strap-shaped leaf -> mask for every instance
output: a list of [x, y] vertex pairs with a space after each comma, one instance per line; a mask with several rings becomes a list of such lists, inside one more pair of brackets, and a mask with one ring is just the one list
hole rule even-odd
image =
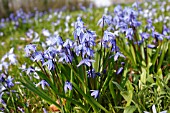
[[[85, 98], [92, 107], [94, 111], [95, 112], [99, 112], [98, 109], [99, 108], [105, 111], [106, 112], [108, 112], [108, 110], [107, 110], [93, 98], [94, 97], [89, 96], [82, 91], [74, 82], [73, 85], [78, 92]], [[98, 107], [98, 108], [97, 109], [97, 107]]]
[[50, 104], [54, 104], [60, 111], [61, 109], [61, 108], [59, 104], [58, 104], [53, 100], [48, 96], [50, 95], [48, 95], [38, 88], [36, 87], [35, 86], [32, 82], [26, 79], [25, 78], [25, 82], [22, 81], [22, 84], [27, 88], [39, 96], [45, 100]]

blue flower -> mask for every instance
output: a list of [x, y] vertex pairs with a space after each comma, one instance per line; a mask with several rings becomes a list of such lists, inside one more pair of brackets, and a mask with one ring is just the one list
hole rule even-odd
[[5, 107], [6, 105], [6, 104], [4, 100], [3, 101], [2, 97], [4, 93], [5, 92], [1, 92], [0, 95], [0, 103], [2, 103]]
[[116, 73], [117, 75], [121, 73], [123, 71], [123, 67], [120, 67], [117, 71]]
[[103, 15], [101, 19], [98, 21], [97, 25], [101, 26], [99, 27], [103, 27], [107, 24], [108, 25], [112, 24], [111, 23], [112, 16], [108, 15]]
[[93, 50], [90, 48], [86, 48], [86, 52], [89, 57], [94, 57], [94, 50]]
[[72, 91], [72, 84], [70, 82], [66, 81], [64, 86], [64, 90], [66, 94], [69, 88], [70, 91], [71, 89]]
[[116, 29], [118, 29], [118, 25], [121, 20], [120, 19], [118, 15], [115, 15], [113, 19], [113, 23], [116, 27]]
[[137, 27], [141, 25], [143, 23], [136, 20], [132, 20], [132, 25], [133, 27]]
[[34, 37], [32, 41], [31, 40], [32, 43], [39, 42], [40, 42], [40, 38], [38, 33], [36, 32], [34, 32]]
[[50, 36], [50, 37], [46, 39], [46, 42], [48, 46], [51, 46], [58, 45], [56, 46], [63, 45], [64, 42], [63, 42], [62, 38], [58, 35], [52, 35], [54, 36]]
[[78, 57], [80, 55], [82, 48], [83, 45], [80, 44], [79, 46], [77, 43], [74, 43], [74, 51]]
[[70, 48], [74, 47], [73, 46], [73, 41], [69, 39], [66, 39], [66, 40], [63, 45], [63, 47]]
[[120, 21], [122, 22], [120, 22], [117, 24], [116, 25], [117, 30], [119, 27], [121, 32], [127, 31], [125, 30], [128, 29], [128, 24], [124, 22]]
[[143, 39], [148, 39], [150, 35], [147, 33], [142, 33], [140, 34], [142, 38]]
[[122, 53], [118, 52], [114, 55], [114, 61], [117, 61], [119, 56], [125, 58], [125, 57]]
[[75, 23], [75, 29], [79, 27], [83, 28], [84, 26], [84, 22], [83, 22], [81, 17], [77, 17], [77, 21]]
[[123, 17], [124, 21], [125, 22], [129, 24], [129, 25], [133, 26], [133, 22], [136, 22], [137, 20], [136, 21], [138, 14], [139, 13], [134, 10], [130, 8], [126, 7], [125, 7], [123, 11], [124, 13], [124, 19]]
[[26, 68], [26, 73], [27, 75], [31, 73], [35, 72], [35, 71], [34, 67], [30, 66], [27, 70]]
[[22, 113], [26, 113], [25, 112], [22, 108], [18, 107], [17, 106], [18, 110]]
[[114, 39], [109, 42], [112, 44], [111, 49], [112, 52], [117, 51], [119, 51], [119, 49], [117, 45], [116, 44], [116, 40]]
[[0, 78], [0, 82], [4, 82], [6, 77], [4, 73], [1, 73]]
[[0, 64], [0, 71], [2, 71], [3, 67], [7, 72], [8, 70], [9, 64], [7, 62], [3, 62], [1, 63]]
[[132, 6], [132, 7], [137, 8], [139, 7], [139, 3], [137, 1], [133, 3]]
[[60, 57], [58, 61], [59, 62], [64, 62], [65, 61], [67, 63], [71, 63], [73, 59], [73, 56], [68, 54], [67, 56], [67, 54], [63, 52], [64, 53], [60, 53]]
[[100, 76], [100, 73], [96, 73], [94, 69], [94, 67], [92, 70], [88, 70], [87, 73], [88, 77], [95, 78], [97, 74], [98, 75]]
[[33, 61], [38, 61], [36, 62], [40, 61], [44, 61], [43, 54], [42, 52], [35, 52], [33, 55]]
[[170, 34], [170, 29], [165, 25], [163, 27], [163, 35], [168, 35], [169, 32]]
[[91, 96], [92, 96], [96, 99], [99, 95], [99, 90], [90, 90], [91, 92]]
[[49, 85], [45, 80], [41, 80], [40, 82], [36, 84], [36, 86], [37, 88], [40, 84], [42, 88], [44, 91], [45, 87], [45, 86], [49, 86]]
[[111, 40], [111, 39], [115, 39], [115, 35], [113, 33], [106, 31], [104, 31], [103, 41], [106, 41], [107, 42]]
[[10, 77], [12, 76], [8, 76], [8, 78], [6, 80], [7, 87], [10, 88], [14, 86], [13, 81], [14, 78]]
[[75, 31], [73, 32], [74, 38], [76, 41], [77, 37], [81, 37], [79, 39], [79, 42], [81, 40], [84, 33], [84, 28], [85, 30], [84, 24], [81, 18], [82, 17], [78, 17], [76, 22], [75, 23]]
[[147, 47], [152, 49], [156, 47], [156, 46], [152, 44], [148, 44]]
[[75, 41], [77, 38], [78, 36], [79, 38], [80, 43], [82, 38], [83, 37], [84, 31], [84, 29], [80, 27], [77, 27], [73, 33]]
[[146, 28], [149, 30], [154, 28], [152, 24], [152, 19], [148, 19], [147, 22]]
[[44, 107], [43, 109], [43, 113], [48, 113]]
[[35, 52], [36, 50], [36, 45], [32, 44], [28, 44], [30, 45], [26, 45], [26, 46], [24, 50], [25, 50], [27, 56], [30, 56], [31, 52]]
[[7, 54], [8, 58], [10, 62], [10, 64], [16, 64], [17, 62], [16, 56], [13, 52], [14, 48], [11, 48], [9, 52]]
[[122, 14], [122, 10], [123, 11], [121, 6], [119, 5], [117, 5], [114, 9], [115, 16], [116, 15], [120, 16]]
[[163, 35], [157, 32], [153, 31], [152, 36], [158, 39], [159, 40], [163, 40]]
[[52, 60], [50, 59], [44, 63], [43, 64], [44, 67], [46, 64], [49, 70], [54, 69], [54, 65]]
[[2, 57], [1, 62], [4, 62], [7, 57], [9, 61], [9, 64], [16, 64], [17, 62], [16, 55], [13, 53], [14, 49], [15, 48], [11, 48], [9, 52], [8, 52]]
[[90, 67], [92, 62], [95, 62], [95, 60], [89, 59], [84, 59], [82, 60], [81, 60], [79, 64], [76, 66], [78, 67], [84, 64], [88, 66], [89, 67]]
[[133, 38], [133, 29], [132, 28], [128, 28], [127, 30], [126, 28], [126, 38], [128, 38], [130, 40], [134, 39]]
[[47, 37], [48, 37], [52, 34], [48, 31], [50, 30], [43, 29], [42, 32], [43, 35]]
[[48, 48], [45, 52], [44, 50], [44, 55], [43, 56], [48, 59], [52, 59], [56, 57], [57, 53], [61, 52], [62, 50], [62, 46], [58, 46], [57, 50], [56, 47], [51, 46], [49, 47]]
[[142, 40], [139, 40], [136, 42], [133, 43], [136, 44], [140, 45], [144, 42], [143, 38]]
[[88, 30], [87, 29], [86, 34], [85, 32], [81, 41], [81, 43], [87, 43], [87, 45], [88, 47], [96, 45], [95, 44], [95, 39], [96, 35], [95, 32]]

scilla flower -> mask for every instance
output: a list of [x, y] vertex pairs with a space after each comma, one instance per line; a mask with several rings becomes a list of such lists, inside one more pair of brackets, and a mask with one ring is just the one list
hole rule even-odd
[[44, 91], [45, 87], [45, 86], [49, 86], [49, 84], [44, 80], [43, 80], [36, 84], [36, 86], [37, 88], [40, 84], [41, 86]]
[[6, 80], [6, 84], [8, 88], [10, 88], [14, 86], [13, 79], [15, 79], [10, 76], [8, 76], [8, 78]]
[[99, 90], [90, 90], [91, 92], [91, 96], [94, 96], [92, 97], [97, 98], [99, 95]]
[[88, 65], [86, 66], [90, 67], [92, 62], [95, 62], [95, 60], [89, 59], [85, 59], [81, 60], [79, 64], [76, 66], [78, 67], [82, 65], [83, 64]]
[[70, 82], [66, 81], [64, 87], [64, 88], [65, 93], [69, 90], [67, 89], [72, 90], [72, 84]]

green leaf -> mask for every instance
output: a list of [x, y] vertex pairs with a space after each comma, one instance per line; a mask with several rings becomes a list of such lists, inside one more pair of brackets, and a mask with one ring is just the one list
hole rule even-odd
[[103, 84], [101, 88], [100, 92], [103, 92], [101, 93], [105, 92], [106, 88], [107, 89], [109, 82], [110, 81], [111, 81], [112, 76], [110, 76], [109, 73]]
[[136, 107], [134, 106], [129, 106], [125, 108], [123, 113], [133, 113], [136, 109]]
[[117, 82], [112, 81], [113, 83], [114, 84], [115, 84], [120, 91], [120, 93], [127, 102], [126, 106], [129, 106], [131, 103], [133, 95], [133, 87], [131, 83], [129, 82], [131, 81], [127, 81], [126, 83], [127, 89], [129, 91], [125, 91]]
[[164, 59], [165, 55], [166, 51], [167, 53], [169, 41], [165, 43], [164, 44], [162, 50], [162, 51], [159, 61], [157, 68], [158, 71], [160, 69]]
[[129, 106], [130, 105], [132, 100], [133, 92], [129, 91], [122, 91], [121, 94], [123, 97], [127, 102], [126, 106]]
[[61, 109], [61, 108], [59, 104], [58, 104], [53, 100], [48, 96], [50, 95], [48, 95], [38, 88], [36, 87], [35, 86], [33, 83], [26, 79], [25, 78], [25, 82], [22, 82], [23, 85], [36, 94], [45, 100], [50, 104], [54, 104], [60, 111]]
[[58, 89], [57, 88], [50, 80], [45, 74], [40, 71], [36, 71], [39, 76], [43, 79], [46, 80], [46, 81], [50, 86], [56, 95], [56, 92], [58, 92]]
[[124, 89], [116, 82], [112, 81], [113, 85], [114, 83], [120, 91], [124, 91]]
[[116, 94], [114, 90], [113, 84], [112, 83], [112, 79], [109, 83], [109, 87], [112, 97], [114, 100], [114, 102], [116, 102], [115, 99], [116, 101], [115, 97], [116, 99]]
[[133, 59], [135, 65], [136, 63], [136, 56], [134, 48], [135, 49], [131, 44], [130, 48]]
[[106, 112], [109, 112], [100, 104], [92, 97], [87, 94], [86, 94], [74, 83], [72, 83], [75, 88], [86, 100], [87, 102], [88, 100], [88, 102], [92, 107], [94, 111], [95, 112], [99, 112], [98, 108], [96, 107], [98, 107]]
[[100, 55], [98, 51], [97, 51], [94, 58], [95, 58], [94, 67], [95, 70], [98, 70], [99, 63], [99, 59]]
[[[61, 107], [54, 101], [49, 97], [50, 96], [45, 93], [43, 92], [45, 91], [38, 89], [40, 88], [35, 87], [33, 83], [30, 81], [25, 79], [25, 82], [21, 81], [23, 85], [33, 92], [34, 93], [38, 95], [49, 103], [52, 104], [56, 105], [61, 111]], [[74, 99], [70, 98], [58, 93], [57, 91], [56, 93], [60, 98], [64, 98], [68, 101], [69, 101], [82, 108], [82, 110], [87, 111], [88, 108], [83, 105], [81, 104], [83, 103], [78, 102], [75, 100]]]
[[140, 79], [143, 84], [146, 84], [146, 69], [142, 67], [141, 68], [142, 72], [140, 76], [141, 79]]
[[154, 55], [152, 59], [152, 62], [153, 66], [154, 66], [159, 55], [159, 54], [161, 47], [162, 46], [158, 46], [157, 50], [156, 48], [156, 53]]

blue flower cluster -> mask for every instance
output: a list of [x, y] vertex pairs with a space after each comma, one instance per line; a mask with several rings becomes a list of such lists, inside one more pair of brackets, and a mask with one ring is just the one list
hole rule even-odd
[[14, 78], [10, 76], [8, 72], [11, 65], [16, 65], [18, 62], [15, 54], [14, 53], [14, 48], [11, 48], [9, 52], [8, 52], [1, 58], [0, 65], [0, 103], [2, 104], [3, 108], [0, 108], [1, 109], [3, 110], [5, 108], [6, 104], [4, 100], [3, 99], [3, 95], [5, 94], [9, 94], [10, 90], [13, 92], [14, 92], [16, 91], [11, 89], [13, 86], [14, 88], [14, 81], [13, 83]]
[[[129, 45], [129, 42], [132, 42], [134, 46], [135, 44], [140, 45], [146, 41], [151, 37], [155, 38], [152, 43], [147, 45], [148, 48], [155, 48], [158, 40], [162, 41], [165, 38], [169, 39], [170, 30], [164, 24], [162, 33], [158, 33], [155, 29], [152, 23], [152, 19], [148, 19], [145, 27], [145, 31], [140, 31], [140, 37], [137, 37], [136, 35], [138, 31], [136, 30], [141, 26], [142, 22], [138, 21], [138, 16], [142, 11], [137, 2], [132, 5], [132, 8], [128, 7], [123, 8], [119, 5], [115, 7], [113, 14], [111, 13], [107, 13], [99, 20], [97, 24], [102, 28], [103, 36], [99, 45], [97, 45], [95, 41], [96, 39], [96, 35], [94, 31], [87, 29], [83, 22], [81, 17], [77, 17], [77, 21], [74, 24], [75, 29], [73, 33], [74, 41], [70, 39], [63, 40], [61, 36], [58, 35], [58, 31], [52, 34], [47, 30], [43, 28], [42, 33], [47, 38], [45, 43], [41, 43], [43, 44], [44, 51], [37, 51], [37, 44], [30, 44], [25, 47], [26, 56], [30, 57], [32, 61], [38, 63], [40, 62], [43, 68], [47, 67], [49, 71], [57, 69], [57, 63], [67, 64], [71, 64], [75, 60], [74, 58], [80, 57], [81, 59], [77, 65], [78, 68], [83, 65], [88, 67], [87, 73], [88, 77], [94, 78], [101, 73], [95, 72], [92, 64], [96, 61], [94, 59], [95, 53], [94, 46], [100, 46], [102, 50], [102, 48], [110, 50], [113, 54], [108, 58], [112, 58], [114, 55], [114, 61], [117, 61], [119, 57], [126, 58], [120, 51], [117, 45], [117, 40], [119, 40], [124, 36], [127, 40], [126, 44]], [[72, 86], [70, 82], [66, 81], [64, 87], [65, 93], [68, 89], [72, 90]], [[125, 62], [121, 62], [121, 67], [117, 69], [116, 74], [120, 74], [123, 70]], [[48, 86], [48, 83], [43, 79], [37, 86], [41, 84], [44, 90], [44, 86]], [[28, 68], [27, 73], [31, 72]], [[107, 29], [105, 29], [106, 27], [107, 25]], [[34, 72], [36, 71], [31, 71]]]
[[[25, 47], [26, 56], [31, 58], [31, 60], [38, 63], [39, 61], [44, 69], [45, 66], [47, 66], [48, 70], [55, 70], [56, 68], [56, 64], [59, 63], [67, 64], [67, 63], [71, 64], [76, 56], [81, 58], [82, 59], [77, 66], [78, 67], [82, 65], [86, 65], [86, 66], [90, 67], [90, 74], [88, 71], [87, 75], [90, 77], [94, 78], [97, 74], [92, 67], [92, 63], [96, 61], [93, 60], [94, 56], [94, 52], [93, 47], [96, 45], [95, 40], [96, 36], [95, 32], [92, 31], [87, 29], [84, 25], [83, 21], [82, 21], [81, 17], [78, 17], [76, 22], [74, 23], [75, 27], [75, 31], [73, 32], [74, 38], [76, 40], [72, 41], [71, 39], [66, 39], [64, 42], [63, 39], [57, 33], [53, 34], [52, 34], [47, 31], [43, 31], [43, 32], [47, 37], [45, 45], [44, 43], [45, 50], [43, 51], [38, 51], [37, 49], [37, 45], [35, 44], [30, 44]], [[72, 85], [68, 85], [71, 83], [67, 82], [66, 83], [64, 87], [66, 93], [67, 92], [67, 88], [71, 90], [72, 89]], [[42, 80], [41, 82], [36, 85], [37, 87], [40, 83], [41, 84], [43, 89], [44, 89], [44, 86], [48, 84]], [[28, 74], [33, 70], [32, 72], [35, 72], [33, 68], [29, 68], [28, 70], [27, 68], [27, 74]]]

